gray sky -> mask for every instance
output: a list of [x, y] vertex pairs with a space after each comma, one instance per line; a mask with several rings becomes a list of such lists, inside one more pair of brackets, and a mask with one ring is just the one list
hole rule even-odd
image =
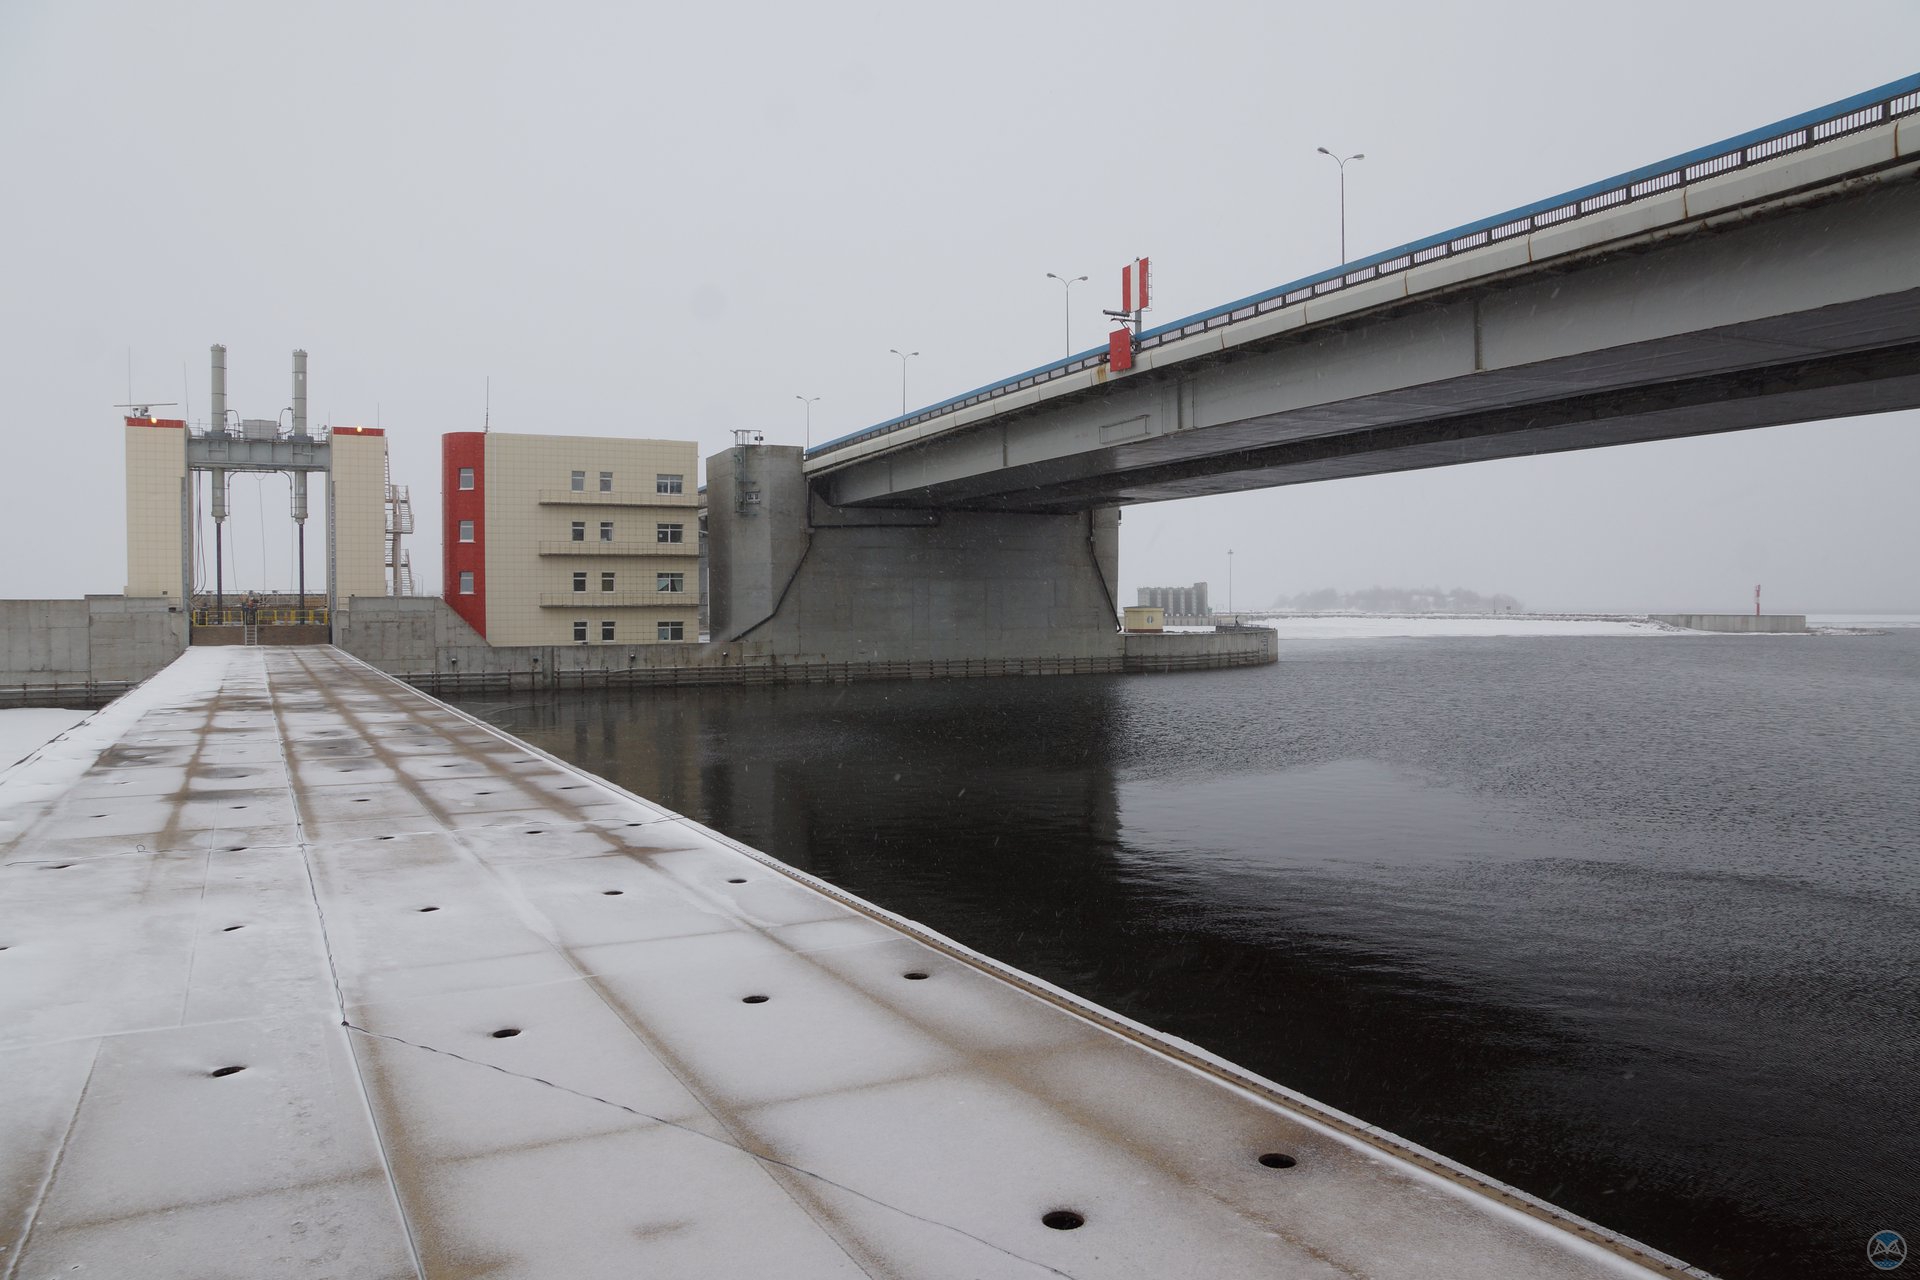
[[[689, 6], [484, 4], [102, 4], [0, 0], [0, 383], [10, 415], [0, 479], [0, 597], [119, 592], [125, 572], [117, 401], [145, 397], [207, 405], [206, 347], [230, 346], [230, 405], [263, 418], [286, 405], [290, 349], [309, 349], [314, 421], [388, 427], [397, 481], [412, 484], [423, 531], [413, 548], [424, 589], [438, 590], [439, 434], [480, 427], [486, 377], [499, 430], [696, 438], [710, 454], [739, 426], [798, 444], [804, 395], [816, 395], [815, 440], [881, 421], [899, 409], [898, 347], [917, 350], [908, 395], [918, 405], [1055, 357], [1063, 349], [1061, 291], [1045, 272], [1094, 277], [1072, 295], [1075, 346], [1098, 342], [1124, 261], [1151, 254], [1161, 321], [1333, 264], [1338, 257], [1335, 172], [1316, 145], [1368, 155], [1349, 169], [1349, 247], [1356, 257], [1726, 136], [1911, 73], [1920, 25], [1914, 0], [1861, 0], [1839, 17], [1785, 3], [1623, 3], [1499, 10], [1480, 4], [1044, 4]], [[1224, 603], [1225, 548], [1235, 548], [1235, 603], [1247, 607], [1314, 586], [1457, 584], [1551, 608], [1743, 608], [1759, 580], [1773, 609], [1920, 609], [1919, 414], [1901, 414], [1129, 508], [1122, 528], [1122, 587], [1208, 580]], [[245, 583], [292, 581], [284, 480], [237, 481], [235, 538]]]

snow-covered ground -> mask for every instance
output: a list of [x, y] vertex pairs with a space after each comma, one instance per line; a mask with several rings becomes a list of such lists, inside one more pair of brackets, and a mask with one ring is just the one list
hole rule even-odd
[[82, 721], [92, 712], [80, 710], [35, 708], [0, 709], [0, 770], [7, 768]]
[[[1520, 636], [1673, 636], [1705, 634], [1685, 631], [1644, 620], [1626, 617], [1514, 615], [1392, 615], [1322, 614], [1246, 619], [1252, 625], [1275, 628], [1282, 639], [1330, 639], [1408, 637]], [[1204, 631], [1210, 628], [1168, 627], [1169, 631]]]

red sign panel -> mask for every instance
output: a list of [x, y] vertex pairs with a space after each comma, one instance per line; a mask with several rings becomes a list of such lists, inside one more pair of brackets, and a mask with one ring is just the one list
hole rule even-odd
[[1149, 308], [1149, 259], [1143, 257], [1123, 268], [1121, 286], [1121, 310], [1131, 312]]
[[1130, 370], [1133, 365], [1133, 336], [1130, 330], [1123, 328], [1111, 332], [1109, 336], [1109, 369], [1114, 372], [1122, 372]]

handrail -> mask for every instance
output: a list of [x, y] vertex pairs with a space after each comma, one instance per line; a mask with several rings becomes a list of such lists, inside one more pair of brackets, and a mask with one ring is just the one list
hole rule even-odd
[[196, 626], [237, 625], [271, 625], [326, 624], [329, 620], [329, 610], [324, 607], [300, 609], [261, 606], [249, 611], [243, 607], [215, 608], [193, 608], [190, 613], [190, 622]]
[[[1269, 314], [1356, 285], [1551, 226], [1556, 226], [1653, 195], [1681, 188], [1920, 111], [1920, 73], [1786, 119], [1540, 201], [1462, 225], [1145, 330], [1137, 338], [1137, 350], [1147, 350], [1183, 338]], [[1106, 363], [1108, 349], [1103, 345], [983, 386], [935, 404], [812, 447], [804, 456], [809, 459]]]

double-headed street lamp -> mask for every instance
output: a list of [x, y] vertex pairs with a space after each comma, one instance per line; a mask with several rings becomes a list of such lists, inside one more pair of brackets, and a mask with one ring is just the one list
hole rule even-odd
[[1325, 155], [1334, 160], [1339, 168], [1340, 200], [1340, 256], [1342, 266], [1347, 262], [1346, 241], [1344, 186], [1344, 167], [1347, 162], [1365, 159], [1364, 153], [1357, 153], [1344, 157], [1339, 156], [1322, 146], [1317, 148], [1318, 153]]
[[796, 394], [795, 398], [803, 402], [806, 412], [806, 448], [810, 448], [810, 427], [811, 405], [822, 398], [818, 396], [807, 397]]
[[890, 349], [891, 353], [901, 358], [901, 416], [905, 417], [907, 410], [907, 360], [919, 355], [919, 351], [905, 352], [896, 349]]
[[1070, 301], [1071, 284], [1087, 281], [1088, 277], [1084, 275], [1070, 279], [1048, 271], [1047, 277], [1062, 282], [1064, 289], [1066, 354], [1069, 358], [1073, 351], [1071, 340]]

